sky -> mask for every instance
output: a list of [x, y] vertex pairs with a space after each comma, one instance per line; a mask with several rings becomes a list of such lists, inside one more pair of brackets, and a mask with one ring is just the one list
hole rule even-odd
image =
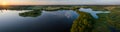
[[119, 5], [120, 1], [120, 0], [0, 0], [0, 5]]

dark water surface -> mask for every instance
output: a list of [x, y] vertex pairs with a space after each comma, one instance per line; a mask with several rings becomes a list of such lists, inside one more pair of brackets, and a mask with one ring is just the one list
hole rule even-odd
[[74, 20], [75, 19], [77, 18], [77, 13], [71, 10], [65, 10], [51, 11], [41, 11], [41, 15], [34, 17], [26, 17], [28, 16], [24, 17], [19, 15], [21, 13], [27, 12], [27, 10], [18, 11], [16, 10], [1, 10], [1, 11], [0, 15], [1, 13], [0, 18], [0, 31], [8, 31], [23, 32], [39, 32], [37, 31], [42, 32], [69, 32], [69, 31], [71, 27], [72, 23]]
[[[120, 23], [119, 21], [120, 17], [119, 12], [120, 14], [119, 10], [120, 12], [119, 8], [120, 9], [119, 7], [114, 7], [112, 8], [111, 6], [106, 8], [107, 7], [100, 8], [99, 6], [95, 6], [91, 8], [82, 8], [74, 10], [64, 10], [48, 11], [43, 10], [41, 11], [25, 10], [0, 10], [0, 31], [9, 32], [120, 32]], [[103, 11], [105, 10], [103, 9], [109, 9], [107, 10]]]

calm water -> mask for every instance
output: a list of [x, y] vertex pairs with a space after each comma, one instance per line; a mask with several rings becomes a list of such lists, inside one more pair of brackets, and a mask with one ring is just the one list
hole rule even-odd
[[38, 16], [33, 17], [29, 15], [28, 15], [25, 17], [24, 17], [18, 14], [22, 13], [31, 11], [29, 10], [24, 10], [20, 11], [14, 10], [1, 10], [1, 11], [0, 15], [1, 13], [0, 20], [0, 31], [13, 31], [18, 32], [16, 31], [27, 32], [31, 32], [29, 31], [34, 32], [32, 31], [36, 32], [34, 31], [47, 32], [69, 32], [70, 27], [71, 27], [73, 21], [75, 21], [73, 20], [77, 18], [78, 14], [75, 12], [71, 10], [65, 10], [51, 11], [44, 11], [38, 12], [41, 14]]
[[[78, 11], [76, 10], [77, 11], [71, 10], [64, 10], [50, 11], [46, 11], [42, 10], [44, 11], [40, 11], [24, 10], [1, 10], [0, 13], [0, 31], [10, 32], [8, 31], [17, 32], [86, 32], [91, 31], [91, 32], [95, 31], [93, 32], [99, 32], [97, 31], [102, 32], [119, 32], [120, 30], [119, 31], [120, 25], [119, 27], [119, 22], [118, 22], [120, 18], [119, 19], [119, 14], [118, 13], [120, 12], [115, 12], [115, 14], [113, 10], [112, 12], [110, 11], [100, 11], [102, 10], [98, 11], [95, 11], [91, 8], [82, 8], [78, 9]], [[118, 16], [116, 16], [117, 14]]]
[[97, 19], [98, 18], [99, 18], [97, 14], [104, 13], [110, 13], [110, 11], [95, 11], [90, 8], [84, 9], [86, 8], [80, 8], [79, 10], [82, 12], [90, 13], [93, 17]]

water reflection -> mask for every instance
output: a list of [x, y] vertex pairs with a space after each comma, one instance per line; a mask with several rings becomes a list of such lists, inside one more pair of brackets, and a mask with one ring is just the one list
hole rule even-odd
[[94, 26], [94, 19], [91, 15], [87, 13], [81, 12], [78, 10], [74, 10], [81, 16], [77, 16], [79, 17], [75, 20], [74, 21], [72, 25], [71, 32], [89, 32], [93, 30]]
[[[49, 6], [42, 7], [44, 6], [40, 7], [42, 6], [38, 7], [40, 6], [36, 7], [38, 6], [34, 7], [26, 7], [22, 6], [24, 7], [11, 7], [13, 8], [9, 7], [11, 8], [7, 8], [11, 10], [1, 10], [0, 15], [0, 29], [1, 27], [0, 31], [5, 31], [5, 32], [9, 31], [13, 31], [17, 32], [20, 31], [24, 32], [22, 31], [27, 32], [25, 31], [30, 32], [28, 31], [32, 32], [30, 31], [37, 32], [119, 32], [120, 30], [120, 26], [119, 22], [120, 23], [119, 21], [120, 17], [119, 13], [120, 13], [119, 11], [120, 9], [119, 7], [109, 6], [76, 6], [71, 8], [71, 6], [67, 7], [62, 6], [60, 7], [50, 7], [52, 6], [48, 7]], [[86, 7], [88, 8], [83, 8]], [[79, 8], [81, 9], [78, 9]]]
[[93, 17], [97, 19], [98, 18], [97, 14], [104, 13], [110, 13], [110, 11], [94, 11], [90, 8], [85, 8], [87, 9], [83, 8], [78, 9], [83, 12], [90, 13]]
[[[89, 9], [82, 8], [79, 10], [75, 10], [79, 15], [77, 19], [75, 20], [74, 21], [72, 25], [71, 32], [119, 32], [120, 31], [119, 28], [119, 26], [120, 28], [119, 23], [114, 23], [119, 21], [115, 21], [119, 18], [117, 18], [117, 19], [113, 17], [112, 19], [111, 16], [115, 15], [115, 13], [118, 14], [116, 12], [112, 12], [112, 13], [109, 11], [99, 12], [101, 11], [92, 11], [92, 9], [88, 8]], [[97, 19], [94, 18], [97, 16]], [[116, 19], [116, 20], [113, 20], [113, 18]], [[96, 15], [91, 15], [94, 14]], [[119, 17], [118, 15], [117, 17]], [[98, 19], [98, 17], [99, 17], [99, 18]]]
[[21, 32], [19, 31], [24, 32], [69, 32], [70, 26], [71, 28], [72, 20], [73, 22], [76, 17], [77, 19], [77, 13], [71, 10], [65, 10], [51, 11], [30, 11], [32, 10], [28, 11], [24, 10], [26, 11], [22, 10], [23, 11], [12, 10], [3, 10], [2, 9], [3, 13], [1, 13], [0, 20], [0, 29], [1, 27], [0, 31], [9, 32], [10, 31]]

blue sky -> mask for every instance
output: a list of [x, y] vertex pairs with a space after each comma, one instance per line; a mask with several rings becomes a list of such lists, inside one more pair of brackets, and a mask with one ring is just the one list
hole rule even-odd
[[97, 5], [119, 5], [120, 1], [120, 0], [0, 0], [0, 3], [5, 2], [11, 5], [94, 5], [92, 4]]

